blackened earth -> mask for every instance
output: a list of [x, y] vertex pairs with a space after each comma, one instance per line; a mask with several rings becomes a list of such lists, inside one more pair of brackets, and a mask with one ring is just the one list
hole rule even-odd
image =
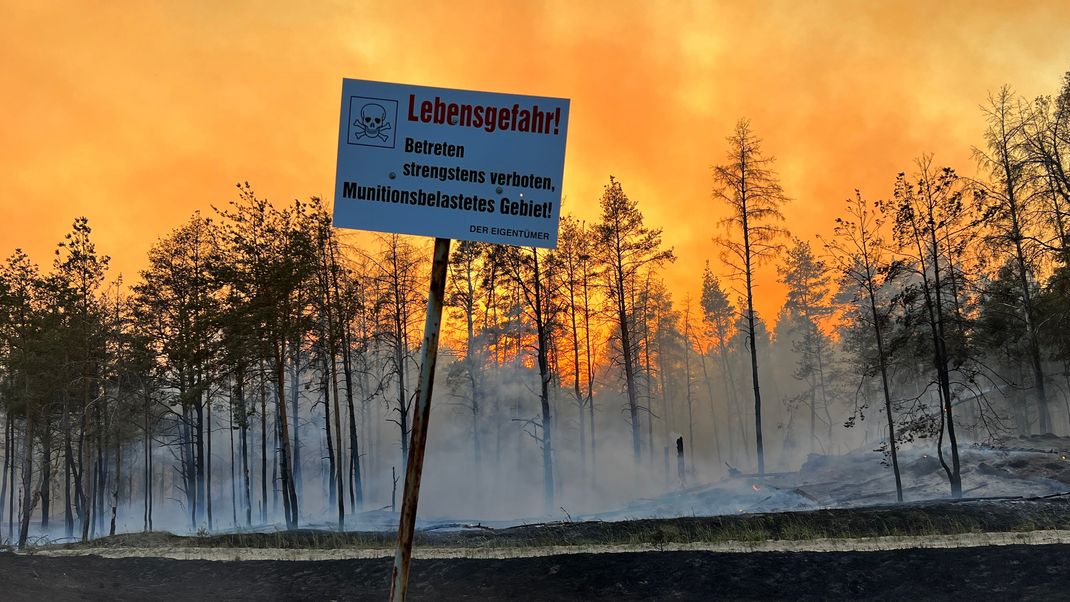
[[[1070, 545], [1012, 545], [947, 549], [918, 549], [874, 552], [752, 553], [670, 552], [582, 554], [500, 560], [462, 559], [414, 561], [410, 590], [410, 600], [506, 600], [525, 601], [592, 600], [768, 600], [880, 599], [893, 600], [1021, 599], [1060, 600], [1070, 596]], [[0, 553], [0, 599], [9, 601], [134, 600], [385, 600], [391, 560], [277, 561], [211, 561], [146, 558], [107, 559], [96, 556], [51, 557]]]

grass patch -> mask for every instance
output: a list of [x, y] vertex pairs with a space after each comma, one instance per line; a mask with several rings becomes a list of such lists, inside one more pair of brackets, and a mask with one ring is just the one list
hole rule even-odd
[[[1070, 497], [1060, 496], [1040, 499], [937, 501], [847, 509], [814, 510], [793, 512], [599, 522], [576, 522], [529, 525], [503, 529], [485, 529], [447, 532], [422, 530], [416, 534], [416, 546], [466, 547], [473, 548], [643, 544], [746, 542], [894, 536], [923, 536], [991, 532], [1017, 532], [1054, 529], [1070, 529]], [[312, 529], [299, 529], [265, 533], [243, 532], [209, 535], [180, 536], [167, 533], [134, 533], [101, 538], [86, 543], [62, 544], [60, 548], [105, 547], [163, 548], [180, 547], [308, 549], [393, 548], [395, 533], [359, 531], [342, 532]]]

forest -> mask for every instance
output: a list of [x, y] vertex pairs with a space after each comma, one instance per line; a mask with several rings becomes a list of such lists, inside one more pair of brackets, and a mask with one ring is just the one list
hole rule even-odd
[[[626, 178], [607, 177], [597, 221], [562, 216], [558, 247], [552, 251], [455, 241], [449, 260], [446, 315], [421, 509], [428, 515], [473, 518], [556, 517], [611, 508], [627, 500], [717, 479], [733, 471], [759, 474], [796, 468], [809, 455], [869, 449], [894, 476], [903, 501], [897, 453], [903, 446], [924, 446], [939, 458], [951, 498], [963, 496], [959, 448], [1023, 433], [1070, 433], [1070, 72], [1052, 95], [1023, 99], [1006, 86], [980, 101], [986, 124], [973, 149], [975, 165], [944, 166], [930, 153], [888, 175], [888, 191], [853, 191], [829, 220], [829, 235], [807, 241], [793, 236], [781, 213], [787, 203], [806, 202], [782, 187], [774, 155], [745, 118], [713, 148], [709, 202], [729, 216], [709, 223], [709, 258], [679, 257], [641, 212], [648, 200], [628, 196]], [[189, 533], [272, 528], [360, 529], [376, 511], [396, 512], [405, 465], [427, 292], [431, 241], [401, 236], [357, 234], [332, 228], [330, 207], [317, 197], [275, 205], [243, 182], [210, 214], [197, 213], [155, 242], [137, 279], [110, 276], [107, 250], [96, 248], [89, 218], [77, 217], [48, 264], [15, 249], [0, 265], [0, 540], [20, 547], [36, 540], [86, 540], [123, 531], [166, 530]], [[772, 265], [788, 293], [777, 316], [756, 313], [755, 269]], [[673, 296], [663, 270], [674, 261], [693, 262], [699, 298]], [[687, 468], [677, 472], [677, 445]]]

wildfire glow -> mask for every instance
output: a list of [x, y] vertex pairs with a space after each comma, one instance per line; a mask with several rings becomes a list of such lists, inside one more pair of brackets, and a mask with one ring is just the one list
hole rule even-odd
[[[572, 102], [565, 180], [566, 209], [589, 221], [597, 218], [597, 199], [610, 174], [617, 176], [680, 258], [665, 274], [675, 298], [696, 297], [705, 260], [722, 273], [712, 241], [721, 211], [710, 207], [710, 165], [723, 160], [725, 137], [738, 117], [750, 118], [793, 201], [785, 211], [792, 233], [808, 239], [831, 230], [830, 216], [856, 187], [875, 197], [888, 195], [894, 175], [924, 151], [971, 175], [970, 145], [982, 133], [978, 103], [1004, 82], [1030, 97], [1056, 89], [1070, 51], [1070, 36], [1053, 35], [1052, 24], [1070, 22], [1070, 3], [1048, 2], [1019, 7], [998, 3], [777, 3], [775, 11], [745, 3], [678, 2], [402, 3], [306, 3], [265, 7], [260, 3], [60, 3], [3, 1], [0, 42], [0, 114], [5, 116], [0, 179], [0, 254], [19, 246], [44, 262], [77, 215], [89, 216], [99, 248], [131, 282], [153, 240], [193, 213], [233, 199], [233, 183], [249, 180], [262, 195], [277, 201], [333, 193], [339, 87], [345, 77], [570, 97]], [[771, 322], [782, 300], [773, 265], [764, 267], [758, 278], [758, 310]]]

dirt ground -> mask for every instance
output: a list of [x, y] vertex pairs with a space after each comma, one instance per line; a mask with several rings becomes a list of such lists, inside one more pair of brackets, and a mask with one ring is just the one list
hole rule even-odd
[[[882, 552], [756, 553], [663, 552], [659, 553], [583, 554], [504, 560], [429, 560], [415, 561], [409, 594], [412, 600], [677, 600], [854, 599], [922, 600], [937, 599], [1065, 599], [1070, 587], [1070, 544], [943, 549], [919, 549]], [[106, 559], [94, 556], [66, 557], [23, 556], [0, 552], [0, 599], [9, 601], [134, 600], [385, 600], [390, 560], [348, 560], [305, 562], [267, 561], [220, 562], [150, 558]]]

